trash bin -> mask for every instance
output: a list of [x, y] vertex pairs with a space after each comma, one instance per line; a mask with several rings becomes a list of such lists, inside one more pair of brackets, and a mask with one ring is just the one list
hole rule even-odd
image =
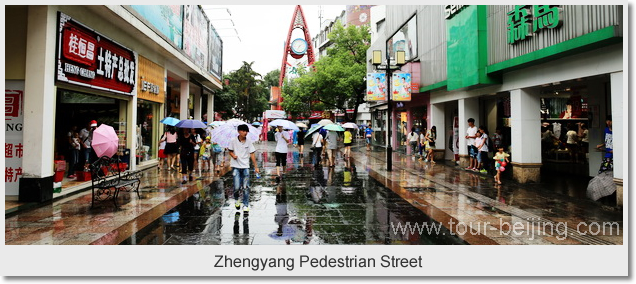
[[54, 170], [55, 171], [54, 178], [53, 182], [61, 182], [63, 179], [64, 175], [66, 171], [66, 161], [64, 160], [56, 160], [54, 161], [55, 165]]

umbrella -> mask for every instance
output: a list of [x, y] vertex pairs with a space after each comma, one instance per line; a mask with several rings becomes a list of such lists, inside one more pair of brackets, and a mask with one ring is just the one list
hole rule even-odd
[[296, 126], [304, 128], [308, 128], [309, 127], [305, 124], [300, 122], [298, 122], [297, 121]]
[[613, 171], [606, 171], [599, 174], [595, 177], [590, 180], [588, 184], [587, 191], [586, 193], [587, 197], [595, 201], [603, 197], [610, 195], [616, 191], [616, 185], [613, 180]]
[[344, 131], [344, 128], [336, 124], [329, 124], [323, 127], [323, 128], [327, 130], [334, 131]]
[[269, 126], [274, 126], [276, 127], [281, 126], [284, 128], [282, 129], [291, 130], [299, 130], [298, 126], [297, 126], [292, 122], [288, 120], [280, 119], [276, 119], [269, 124]]
[[98, 157], [106, 156], [111, 157], [117, 153], [118, 147], [118, 143], [119, 139], [113, 127], [105, 124], [103, 124], [96, 128], [93, 132], [91, 146], [95, 152]]
[[305, 134], [305, 139], [306, 139], [310, 138], [313, 133], [316, 132], [324, 126], [317, 125], [319, 126], [315, 126], [309, 129]]
[[175, 126], [179, 128], [205, 128], [207, 127], [204, 123], [199, 120], [185, 119], [186, 120], [182, 120], [178, 123]]
[[216, 126], [214, 127], [222, 125], [226, 123], [225, 121], [213, 121], [213, 122], [208, 125], [211, 126]]
[[334, 124], [334, 122], [328, 119], [323, 119], [319, 121], [318, 124], [322, 126], [324, 126], [330, 124]]
[[166, 214], [162, 216], [162, 221], [163, 219], [164, 223], [173, 223], [179, 221], [180, 217], [180, 215], [178, 211], [174, 211], [176, 212]]
[[367, 125], [365, 124], [360, 124], [359, 127], [367, 127]]
[[167, 125], [174, 126], [178, 123], [180, 122], [180, 120], [172, 117], [167, 117], [163, 119], [160, 122]]
[[220, 126], [219, 126], [212, 130], [211, 135], [211, 141], [212, 141], [218, 144], [222, 147], [227, 148], [229, 145], [231, 140], [238, 136], [238, 125], [244, 124], [248, 126], [249, 131], [247, 137], [253, 141], [257, 141], [259, 137], [259, 133], [257, 129], [250, 125], [245, 123], [240, 123], [235, 121], [229, 122], [225, 124]]
[[258, 126], [262, 125], [262, 123], [257, 121], [255, 122], [253, 122], [252, 125], [254, 126]]
[[269, 234], [268, 236], [276, 240], [288, 240], [295, 236], [296, 234], [296, 228], [293, 226], [287, 224], [283, 224], [282, 227], [282, 232], [275, 231]]
[[355, 129], [359, 127], [354, 123], [350, 122], [348, 122], [342, 125], [343, 128], [351, 128]]

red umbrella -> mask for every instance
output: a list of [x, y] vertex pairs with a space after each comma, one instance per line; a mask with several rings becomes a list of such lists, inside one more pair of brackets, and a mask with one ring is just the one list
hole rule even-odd
[[113, 127], [103, 124], [97, 128], [93, 131], [92, 138], [91, 146], [95, 152], [98, 157], [106, 156], [111, 157], [117, 153], [118, 147], [118, 143], [119, 139]]

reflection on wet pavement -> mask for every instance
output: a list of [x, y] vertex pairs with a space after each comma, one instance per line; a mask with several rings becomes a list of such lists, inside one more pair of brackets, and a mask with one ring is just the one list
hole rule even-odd
[[272, 154], [261, 153], [267, 173], [260, 179], [252, 178], [249, 215], [234, 208], [232, 180], [229, 174], [205, 187], [145, 228], [126, 240], [122, 244], [282, 244], [466, 244], [460, 239], [451, 235], [442, 227], [439, 234], [393, 233], [391, 223], [398, 224], [431, 222], [430, 218], [394, 193], [375, 181], [364, 171], [358, 171], [353, 163], [343, 163], [334, 167], [315, 167], [310, 163], [312, 156], [300, 157], [297, 152], [288, 155], [290, 167], [281, 181], [274, 177], [275, 171]]

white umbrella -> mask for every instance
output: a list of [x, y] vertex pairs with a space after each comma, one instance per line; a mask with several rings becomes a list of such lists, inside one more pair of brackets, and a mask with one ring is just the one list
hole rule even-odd
[[217, 127], [212, 130], [211, 135], [211, 141], [215, 142], [226, 149], [229, 145], [231, 140], [238, 136], [238, 131], [237, 129], [239, 125], [244, 124], [248, 126], [249, 131], [247, 135], [247, 138], [253, 141], [258, 141], [259, 135], [259, 131], [252, 126], [244, 122], [241, 123], [236, 121], [229, 122]]
[[298, 126], [297, 126], [292, 122], [288, 120], [281, 119], [277, 119], [269, 123], [269, 126], [273, 126], [276, 127], [281, 126], [284, 128], [282, 129], [291, 130], [299, 130]]
[[309, 128], [308, 127], [306, 124], [299, 122], [298, 122], [297, 121], [296, 126], [305, 128]]
[[355, 123], [349, 122], [346, 123], [341, 126], [344, 128], [348, 128], [357, 129], [358, 127]]
[[322, 126], [324, 126], [330, 124], [334, 124], [334, 122], [328, 119], [323, 119], [319, 121], [318, 124]]

